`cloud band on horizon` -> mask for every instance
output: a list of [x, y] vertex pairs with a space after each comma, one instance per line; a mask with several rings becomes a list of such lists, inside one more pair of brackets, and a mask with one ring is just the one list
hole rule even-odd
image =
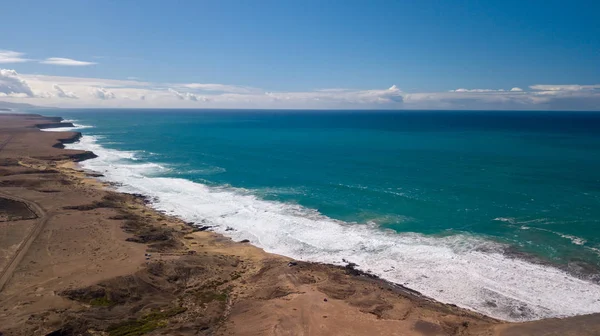
[[508, 89], [457, 89], [444, 92], [404, 92], [394, 85], [386, 89], [359, 90], [347, 89], [324, 89], [308, 91], [297, 91], [275, 92], [242, 86], [219, 84], [185, 83], [181, 84], [144, 82], [135, 80], [123, 80], [19, 74], [15, 70], [2, 69], [0, 73], [0, 97], [13, 102], [25, 102], [36, 105], [63, 107], [107, 107], [220, 108], [345, 109], [524, 109], [600, 110], [600, 85], [532, 85], [526, 90], [516, 87]]

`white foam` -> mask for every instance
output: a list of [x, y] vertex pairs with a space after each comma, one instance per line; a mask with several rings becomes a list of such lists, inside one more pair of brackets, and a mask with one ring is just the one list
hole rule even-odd
[[254, 192], [255, 193], [259, 195], [306, 195], [306, 191], [302, 188], [296, 187], [263, 187], [265, 188], [255, 189]]
[[512, 224], [514, 224], [516, 222], [514, 218], [509, 218], [501, 217], [497, 217], [499, 218], [494, 218], [494, 221], [498, 221], [505, 222]]
[[131, 153], [107, 149], [98, 145], [94, 137], [84, 136], [79, 143], [66, 145], [68, 148], [93, 150], [99, 157], [82, 162], [83, 167], [103, 173], [106, 179], [118, 183], [120, 191], [146, 194], [156, 200], [152, 206], [189, 221], [202, 222], [215, 226], [215, 230], [236, 240], [249, 239], [253, 244], [263, 248], [267, 251], [303, 260], [339, 264], [345, 259], [358, 264], [361, 270], [368, 271], [390, 281], [404, 285], [442, 302], [455, 304], [496, 318], [513, 321], [532, 320], [551, 317], [560, 317], [600, 312], [600, 286], [572, 276], [558, 269], [509, 257], [501, 253], [502, 247], [495, 243], [469, 235], [452, 235], [444, 237], [435, 237], [412, 233], [399, 233], [381, 230], [375, 225], [340, 222], [322, 215], [316, 211], [296, 205], [262, 200], [254, 195], [229, 188], [214, 188], [182, 179], [149, 176], [156, 167], [130, 162]]
[[93, 126], [87, 125], [83, 125], [74, 123], [75, 120], [63, 120], [64, 123], [70, 122], [75, 126], [73, 127], [65, 127], [47, 128], [41, 129], [42, 131], [53, 132], [60, 132], [75, 131], [81, 129], [93, 128]]
[[[526, 230], [533, 230], [542, 231], [554, 234], [566, 239], [570, 240], [573, 244], [582, 246], [586, 244], [587, 240], [583, 238], [572, 235], [562, 233], [543, 228], [527, 226], [528, 225], [521, 225], [519, 229]], [[509, 218], [499, 217], [493, 219], [496, 221], [506, 222], [513, 225], [518, 224], [541, 223], [549, 223], [546, 218], [542, 218], [530, 220], [522, 221], [518, 221], [514, 218]]]
[[570, 240], [573, 244], [578, 245], [584, 245], [587, 241], [583, 238], [572, 235], [566, 234], [546, 229], [540, 228], [534, 228], [535, 230], [548, 232], [559, 236], [566, 239]]
[[584, 239], [576, 236], [564, 234], [557, 233], [558, 235], [562, 237], [570, 240], [573, 244], [580, 245], [584, 245], [587, 241]]
[[221, 174], [226, 172], [226, 168], [210, 166], [205, 168], [197, 169], [192, 169], [187, 171], [183, 170], [180, 174], [188, 174], [209, 175], [214, 175]]

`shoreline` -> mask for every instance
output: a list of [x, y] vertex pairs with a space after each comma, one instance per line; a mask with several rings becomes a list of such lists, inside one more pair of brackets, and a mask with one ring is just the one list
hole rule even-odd
[[[293, 257], [265, 251], [267, 253], [285, 258], [290, 258], [294, 260], [313, 264], [324, 265], [344, 269], [354, 275], [364, 277], [384, 283], [386, 286], [390, 286], [399, 291], [409, 295], [413, 295], [418, 298], [440, 303], [454, 307], [458, 307], [474, 313], [482, 315], [498, 321], [513, 323], [518, 322], [537, 321], [552, 318], [566, 318], [579, 315], [539, 318], [522, 321], [515, 321], [507, 320], [487, 315], [484, 313], [468, 307], [462, 307], [450, 302], [442, 302], [432, 297], [394, 281], [386, 279], [378, 275], [365, 271], [356, 268], [357, 265], [353, 262], [342, 259], [342, 263], [334, 263], [314, 261], [300, 260], [294, 259]], [[592, 281], [583, 276], [595, 274], [590, 270], [585, 274], [575, 272], [569, 268], [569, 265], [560, 265], [551, 263], [533, 255], [511, 249], [511, 246], [506, 246], [502, 253], [511, 258], [516, 258], [526, 262], [545, 267], [551, 267], [565, 272], [579, 279], [586, 281]], [[159, 210], [153, 206], [152, 196], [126, 192], [124, 191], [118, 191], [118, 182], [108, 182], [113, 191], [120, 192], [137, 196], [141, 196], [145, 203], [148, 207], [165, 215], [174, 217], [185, 222], [185, 218], [175, 215], [170, 215], [163, 211]], [[39, 129], [77, 127], [71, 122], [58, 122], [55, 123], [36, 125]], [[229, 239], [234, 239], [225, 234], [214, 232], [210, 226], [206, 226], [200, 223], [186, 222], [192, 229], [200, 229], [210, 231]], [[78, 134], [72, 138], [60, 143], [67, 144], [78, 142], [82, 137], [82, 132], [75, 132]], [[260, 250], [264, 250], [262, 247], [252, 245]], [[98, 157], [94, 154], [90, 158]], [[100, 173], [98, 177], [104, 177]]]
[[[104, 173], [102, 180], [115, 182], [116, 190], [132, 193], [143, 193], [152, 197], [154, 208], [190, 221], [214, 226], [213, 230], [237, 241], [247, 240], [269, 252], [302, 260], [345, 266], [344, 259], [358, 264], [357, 268], [377, 275], [390, 282], [405, 285], [437, 301], [452, 304], [505, 321], [517, 322], [582, 315], [600, 311], [600, 304], [593, 298], [600, 297], [600, 287], [588, 281], [586, 275], [569, 273], [558, 267], [508, 253], [505, 245], [469, 234], [441, 237], [381, 230], [369, 225], [356, 225], [333, 219], [307, 208], [283, 202], [264, 200], [250, 192], [231, 187], [220, 187], [179, 178], [173, 174], [163, 177], [162, 170], [170, 168], [152, 160], [138, 159], [135, 150], [119, 151], [119, 146], [103, 147], [93, 131], [78, 143], [67, 148], [96, 151], [101, 158], [81, 163], [84, 168]], [[554, 288], [551, 292], [544, 288]]]
[[[265, 251], [261, 248], [246, 241], [235, 242], [229, 237], [211, 230], [211, 226], [202, 225], [198, 223], [188, 222], [176, 215], [171, 215], [152, 207], [152, 203], [151, 196], [142, 194], [130, 193], [122, 191], [118, 191], [115, 182], [105, 182], [98, 180], [106, 188], [114, 192], [122, 194], [130, 195], [141, 201], [148, 209], [155, 211], [165, 216], [170, 217], [185, 224], [195, 232], [205, 232], [210, 233], [220, 238], [230, 240], [235, 243], [246, 243], [250, 246], [266, 254], [277, 258], [281, 258], [293, 263], [302, 263], [334, 268], [347, 273], [353, 276], [361, 278], [361, 280], [373, 282], [377, 285], [384, 286], [404, 295], [411, 296], [415, 299], [422, 300], [463, 310], [469, 313], [481, 316], [492, 321], [509, 323], [509, 321], [505, 321], [465, 308], [459, 307], [454, 304], [440, 302], [415, 290], [398, 283], [393, 282], [382, 278], [377, 275], [354, 268], [358, 265], [344, 260], [345, 266], [320, 262], [298, 260], [287, 256]], [[87, 176], [90, 176], [95, 179], [103, 176], [100, 172], [92, 171], [86, 172], [86, 169], [79, 165], [79, 162], [98, 157], [91, 150], [87, 157], [80, 160], [76, 159], [73, 160], [76, 165], [74, 169], [79, 170]], [[41, 130], [55, 128], [76, 127], [70, 122], [55, 122], [57, 123], [41, 124], [35, 126]], [[60, 143], [60, 148], [65, 148], [64, 144], [69, 144], [78, 142], [83, 136], [82, 132], [68, 131], [76, 134], [72, 136], [62, 139], [58, 139]], [[96, 174], [102, 176], [94, 176]]]
[[[95, 157], [93, 153], [62, 149], [65, 143], [77, 141], [82, 135], [78, 132], [54, 133], [28, 130], [30, 137], [54, 138], [54, 144], [45, 149], [50, 140], [30, 151], [35, 153], [19, 160], [17, 166], [7, 166], [10, 174], [28, 169], [26, 175], [18, 174], [6, 175], [9, 181], [28, 181], [18, 186], [14, 183], [9, 183], [11, 193], [25, 193], [24, 199], [35, 199], [47, 213], [66, 218], [73, 215], [82, 220], [91, 213], [101, 222], [111, 222], [114, 227], [109, 235], [122, 239], [109, 241], [116, 247], [136, 251], [135, 258], [121, 258], [118, 262], [128, 265], [126, 270], [112, 273], [105, 269], [90, 281], [82, 280], [80, 274], [69, 275], [77, 285], [69, 285], [52, 276], [45, 284], [57, 281], [52, 290], [55, 295], [41, 296], [44, 300], [57, 299], [57, 306], [71, 306], [62, 312], [54, 312], [61, 322], [41, 320], [34, 323], [48, 332], [76, 327], [78, 321], [93, 329], [103, 327], [91, 315], [97, 314], [118, 324], [111, 311], [129, 311], [126, 315], [139, 321], [146, 319], [157, 306], [146, 301], [163, 302], [160, 319], [154, 326], [157, 333], [168, 330], [182, 333], [204, 331], [208, 334], [277, 334], [273, 330], [305, 330], [308, 326], [310, 335], [335, 335], [350, 331], [355, 335], [378, 333], [388, 335], [527, 335], [525, 328], [534, 328], [538, 335], [556, 328], [555, 323], [563, 324], [568, 332], [584, 327], [600, 328], [593, 324], [594, 315], [544, 320], [518, 324], [502, 322], [468, 310], [436, 301], [408, 288], [357, 270], [352, 267], [299, 261], [266, 252], [245, 242], [236, 242], [217, 233], [203, 230], [172, 216], [165, 215], [150, 207], [140, 196], [110, 191], [90, 173], [76, 169], [76, 162]], [[8, 298], [5, 292], [0, 292], [0, 308], [5, 308], [20, 295], [35, 300], [39, 281], [30, 281], [35, 288], [32, 297], [18, 291], [20, 285], [14, 278], [7, 283]], [[165, 293], [140, 293], [127, 277], [148, 281], [161, 288], [168, 288], [180, 294], [167, 297]], [[40, 171], [57, 170], [51, 187], [36, 184], [33, 170]], [[0, 312], [0, 325], [8, 319], [16, 319], [15, 328], [1, 331], [9, 335], [19, 335], [19, 316]], [[141, 296], [137, 301], [107, 293], [107, 287], [114, 293], [125, 287]], [[51, 207], [45, 197], [56, 193], [73, 194], [67, 199], [53, 199], [59, 206]], [[195, 320], [193, 312], [214, 317], [191, 327]], [[15, 127], [17, 136], [32, 120], [21, 120]], [[64, 228], [64, 232], [77, 231], [80, 224], [75, 221]], [[99, 233], [88, 232], [80, 234], [79, 238], [88, 241]], [[213, 279], [210, 273], [194, 273], [207, 267], [222, 280]], [[23, 282], [29, 271], [18, 270], [14, 274]], [[63, 190], [58, 182], [63, 180], [72, 182]], [[37, 307], [35, 313], [48, 311], [48, 307]], [[94, 253], [102, 253], [103, 246], [99, 245]], [[173, 300], [180, 303], [176, 308], [171, 305]], [[266, 332], [253, 333], [247, 328]], [[7, 186], [0, 181], [0, 191]], [[285, 324], [287, 318], [295, 323]]]

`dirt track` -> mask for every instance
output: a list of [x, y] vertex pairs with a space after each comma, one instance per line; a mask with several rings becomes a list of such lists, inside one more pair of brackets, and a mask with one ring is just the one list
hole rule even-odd
[[[11, 277], [15, 269], [26, 253], [34, 240], [41, 231], [48, 218], [44, 210], [37, 204], [28, 200], [1, 192], [0, 193], [0, 197], [24, 203], [35, 213], [38, 218], [35, 225], [10, 259], [8, 263], [0, 272], [0, 292], [1, 292], [5, 284]], [[14, 136], [14, 134], [8, 134], [8, 136], [0, 145], [0, 152], [10, 143]]]
[[14, 271], [27, 252], [32, 243], [37, 237], [42, 230], [49, 218], [45, 211], [37, 204], [28, 200], [1, 192], [0, 193], [0, 197], [24, 203], [36, 214], [38, 218], [35, 225], [31, 230], [7, 264], [0, 273], [0, 292], [1, 292], [5, 284], [11, 277]]
[[[35, 225], [9, 261], [7, 265], [0, 271], [0, 293], [4, 286], [9, 279], [23, 257], [27, 252], [32, 243], [35, 239], [48, 219], [44, 210], [37, 204], [19, 197], [9, 195], [3, 192], [0, 192], [0, 197], [24, 203], [35, 213], [38, 218]], [[0, 144], [0, 152], [7, 146], [15, 135], [11, 134]]]

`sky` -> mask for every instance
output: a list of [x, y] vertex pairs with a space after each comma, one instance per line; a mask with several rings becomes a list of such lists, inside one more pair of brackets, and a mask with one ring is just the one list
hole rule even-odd
[[297, 0], [143, 1], [57, 1], [0, 0], [0, 20], [3, 32], [0, 36], [0, 101], [59, 107], [127, 107], [348, 109], [516, 109], [600, 110], [600, 1], [545, 1], [433, 0], [411, 1]]

